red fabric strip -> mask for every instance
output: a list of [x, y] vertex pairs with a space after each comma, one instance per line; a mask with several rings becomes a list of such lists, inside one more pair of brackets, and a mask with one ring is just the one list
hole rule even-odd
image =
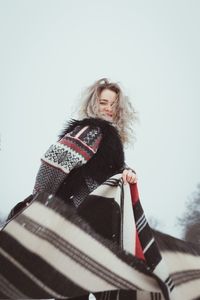
[[[133, 208], [134, 211], [134, 209], [135, 204], [139, 201], [139, 195], [137, 185], [137, 183], [133, 183], [135, 184], [129, 184], [130, 188], [132, 202]], [[145, 259], [142, 248], [137, 231], [136, 229], [136, 240], [135, 255], [136, 257], [145, 261]]]

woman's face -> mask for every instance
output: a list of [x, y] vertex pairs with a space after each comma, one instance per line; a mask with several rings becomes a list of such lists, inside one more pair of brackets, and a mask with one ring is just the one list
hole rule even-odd
[[102, 118], [107, 120], [111, 122], [112, 122], [114, 117], [116, 113], [116, 111], [114, 108], [114, 104], [117, 98], [117, 93], [113, 91], [108, 89], [103, 89], [100, 94], [98, 99], [99, 109], [100, 114]]

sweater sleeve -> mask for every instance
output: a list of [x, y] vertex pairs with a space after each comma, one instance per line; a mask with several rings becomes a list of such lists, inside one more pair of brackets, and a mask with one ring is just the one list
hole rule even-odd
[[61, 169], [64, 173], [68, 174], [73, 168], [78, 167], [84, 164], [97, 152], [99, 144], [101, 140], [101, 135], [100, 128], [92, 128], [89, 126], [77, 126], [75, 129], [68, 133], [62, 138], [57, 142], [52, 145], [47, 151], [42, 158], [42, 162], [43, 161], [57, 168]]
[[34, 194], [37, 192], [46, 191], [50, 193], [54, 193], [56, 191], [60, 184], [70, 172], [72, 170], [88, 162], [98, 150], [100, 143], [102, 139], [102, 133], [100, 127], [88, 126], [80, 126], [75, 127], [74, 129], [66, 134], [59, 140], [50, 146], [41, 159], [41, 165], [37, 175], [33, 193]]

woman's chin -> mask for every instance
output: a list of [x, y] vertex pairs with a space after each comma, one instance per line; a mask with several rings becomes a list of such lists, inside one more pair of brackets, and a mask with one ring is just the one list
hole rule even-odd
[[101, 115], [100, 117], [105, 120], [111, 122], [113, 121], [113, 118], [111, 116], [105, 115]]

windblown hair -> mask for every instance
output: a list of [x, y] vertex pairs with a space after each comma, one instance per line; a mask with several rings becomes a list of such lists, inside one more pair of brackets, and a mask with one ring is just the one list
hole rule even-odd
[[117, 100], [114, 105], [116, 112], [115, 116], [113, 118], [113, 124], [118, 130], [123, 144], [124, 143], [130, 143], [135, 137], [133, 127], [134, 124], [137, 119], [137, 114], [132, 105], [130, 101], [128, 96], [123, 93], [122, 89], [118, 83], [109, 82], [108, 78], [102, 78], [102, 79], [95, 81], [92, 85], [88, 87], [83, 91], [81, 96], [82, 104], [79, 109], [79, 115], [81, 118], [90, 117], [101, 117], [99, 112], [98, 99], [102, 90], [107, 89], [116, 92], [117, 96]]

